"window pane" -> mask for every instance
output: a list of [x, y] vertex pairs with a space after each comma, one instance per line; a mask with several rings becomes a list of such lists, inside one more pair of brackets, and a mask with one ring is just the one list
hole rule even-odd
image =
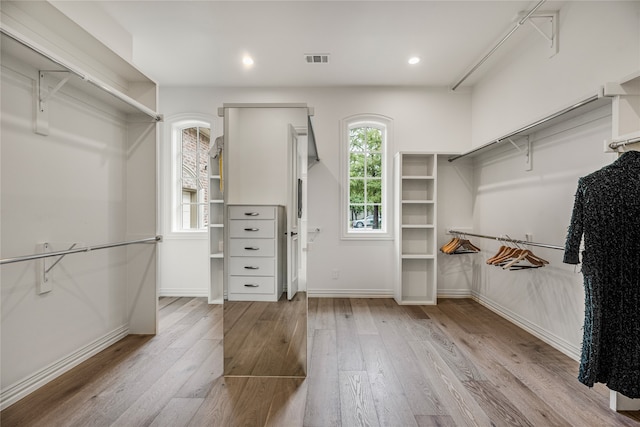
[[178, 134], [174, 134], [176, 139], [172, 141], [177, 153], [176, 160], [176, 169], [179, 175], [173, 178], [178, 182], [174, 188], [179, 189], [174, 199], [176, 203], [175, 209], [172, 210], [177, 217], [174, 223], [178, 229], [189, 230], [203, 229], [208, 225], [209, 215], [208, 211], [209, 189], [208, 153], [210, 146], [210, 129], [207, 125], [203, 126], [194, 124], [176, 128]]
[[364, 177], [365, 159], [365, 154], [360, 154], [350, 153], [350, 165], [349, 169], [350, 177]]
[[348, 223], [350, 228], [355, 229], [360, 229], [365, 230], [365, 224], [364, 205], [350, 205], [350, 218]]
[[382, 181], [378, 179], [374, 180], [366, 180], [366, 197], [367, 195], [366, 203], [373, 203], [380, 204], [382, 201]]
[[367, 151], [374, 152], [381, 152], [382, 146], [382, 133], [380, 129], [372, 128], [367, 128], [367, 132], [366, 136], [367, 142]]
[[360, 152], [364, 151], [366, 144], [366, 128], [354, 128], [350, 130], [350, 146], [349, 150], [352, 152]]
[[354, 204], [350, 206], [349, 219], [353, 221], [354, 220], [360, 219], [364, 218], [364, 205], [360, 204]]
[[343, 153], [348, 156], [348, 181], [342, 184], [348, 187], [348, 196], [344, 199], [347, 203], [348, 211], [342, 214], [348, 218], [347, 229], [350, 234], [362, 233], [364, 238], [367, 233], [375, 232], [377, 238], [381, 231], [389, 231], [389, 227], [383, 227], [382, 216], [382, 208], [387, 202], [383, 197], [388, 197], [387, 191], [383, 195], [383, 167], [386, 160], [385, 148], [386, 125], [366, 115], [361, 115], [351, 121], [351, 125], [345, 129], [348, 134], [348, 152]]
[[381, 205], [371, 205], [367, 207], [367, 216], [366, 227], [373, 229], [382, 229], [382, 209]]
[[187, 128], [182, 131], [182, 141], [181, 148], [183, 177], [192, 176], [190, 177], [196, 176], [196, 171], [197, 135], [197, 128]]
[[199, 175], [204, 178], [208, 177], [207, 176], [208, 154], [210, 144], [209, 129], [203, 128], [199, 128], [199, 134], [200, 138], [198, 146]]
[[381, 154], [368, 154], [366, 158], [366, 177], [382, 177], [382, 159]]
[[350, 184], [349, 201], [350, 204], [361, 203], [365, 203], [365, 181], [361, 179], [351, 179], [349, 183]]

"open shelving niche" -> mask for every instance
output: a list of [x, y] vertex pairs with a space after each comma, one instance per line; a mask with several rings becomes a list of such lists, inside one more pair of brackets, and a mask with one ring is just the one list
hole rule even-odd
[[396, 215], [396, 228], [397, 277], [394, 295], [398, 304], [436, 304], [437, 300], [436, 241], [437, 154], [409, 152], [398, 152], [395, 157], [396, 187], [397, 203], [395, 203]]
[[224, 184], [219, 158], [209, 157], [209, 226], [209, 261], [210, 265], [209, 300], [209, 304], [222, 304], [224, 299], [224, 216], [225, 207], [223, 186]]

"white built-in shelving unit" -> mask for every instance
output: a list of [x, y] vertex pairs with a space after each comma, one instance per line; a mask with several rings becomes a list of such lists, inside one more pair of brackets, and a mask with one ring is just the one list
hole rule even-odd
[[209, 291], [209, 303], [214, 304], [222, 304], [224, 299], [224, 224], [225, 220], [224, 187], [224, 182], [219, 158], [209, 157], [209, 172], [209, 241], [210, 274]]
[[437, 251], [436, 219], [437, 181], [437, 154], [409, 152], [400, 152], [395, 156], [396, 212], [396, 234], [397, 274], [395, 298], [399, 304], [437, 304], [437, 265], [436, 261]]

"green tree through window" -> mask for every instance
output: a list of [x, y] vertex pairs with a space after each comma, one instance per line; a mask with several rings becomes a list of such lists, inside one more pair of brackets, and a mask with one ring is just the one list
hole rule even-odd
[[383, 129], [368, 125], [349, 128], [349, 216], [350, 228], [358, 230], [378, 230], [382, 229], [383, 214], [382, 209], [383, 191], [382, 178], [383, 170], [384, 140]]

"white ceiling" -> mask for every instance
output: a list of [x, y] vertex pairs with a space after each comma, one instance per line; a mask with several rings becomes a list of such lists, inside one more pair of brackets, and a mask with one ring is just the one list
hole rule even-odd
[[[105, 20], [114, 21], [130, 34], [133, 42], [132, 59], [139, 69], [154, 79], [162, 86], [280, 86], [413, 85], [450, 87], [515, 25], [519, 13], [529, 11], [537, 1], [205, 1], [98, 1], [92, 2], [99, 14], [105, 14]], [[510, 40], [462, 86], [470, 85], [508, 53], [517, 47], [519, 39], [530, 36], [535, 30], [524, 24]], [[329, 53], [329, 64], [306, 64], [304, 53]], [[255, 64], [249, 68], [242, 65], [242, 57], [247, 54], [254, 58]], [[559, 2], [548, 2], [540, 10], [557, 10]], [[417, 55], [423, 60], [413, 67], [407, 63], [408, 58]], [[84, 22], [85, 28], [91, 30], [91, 22]]]

